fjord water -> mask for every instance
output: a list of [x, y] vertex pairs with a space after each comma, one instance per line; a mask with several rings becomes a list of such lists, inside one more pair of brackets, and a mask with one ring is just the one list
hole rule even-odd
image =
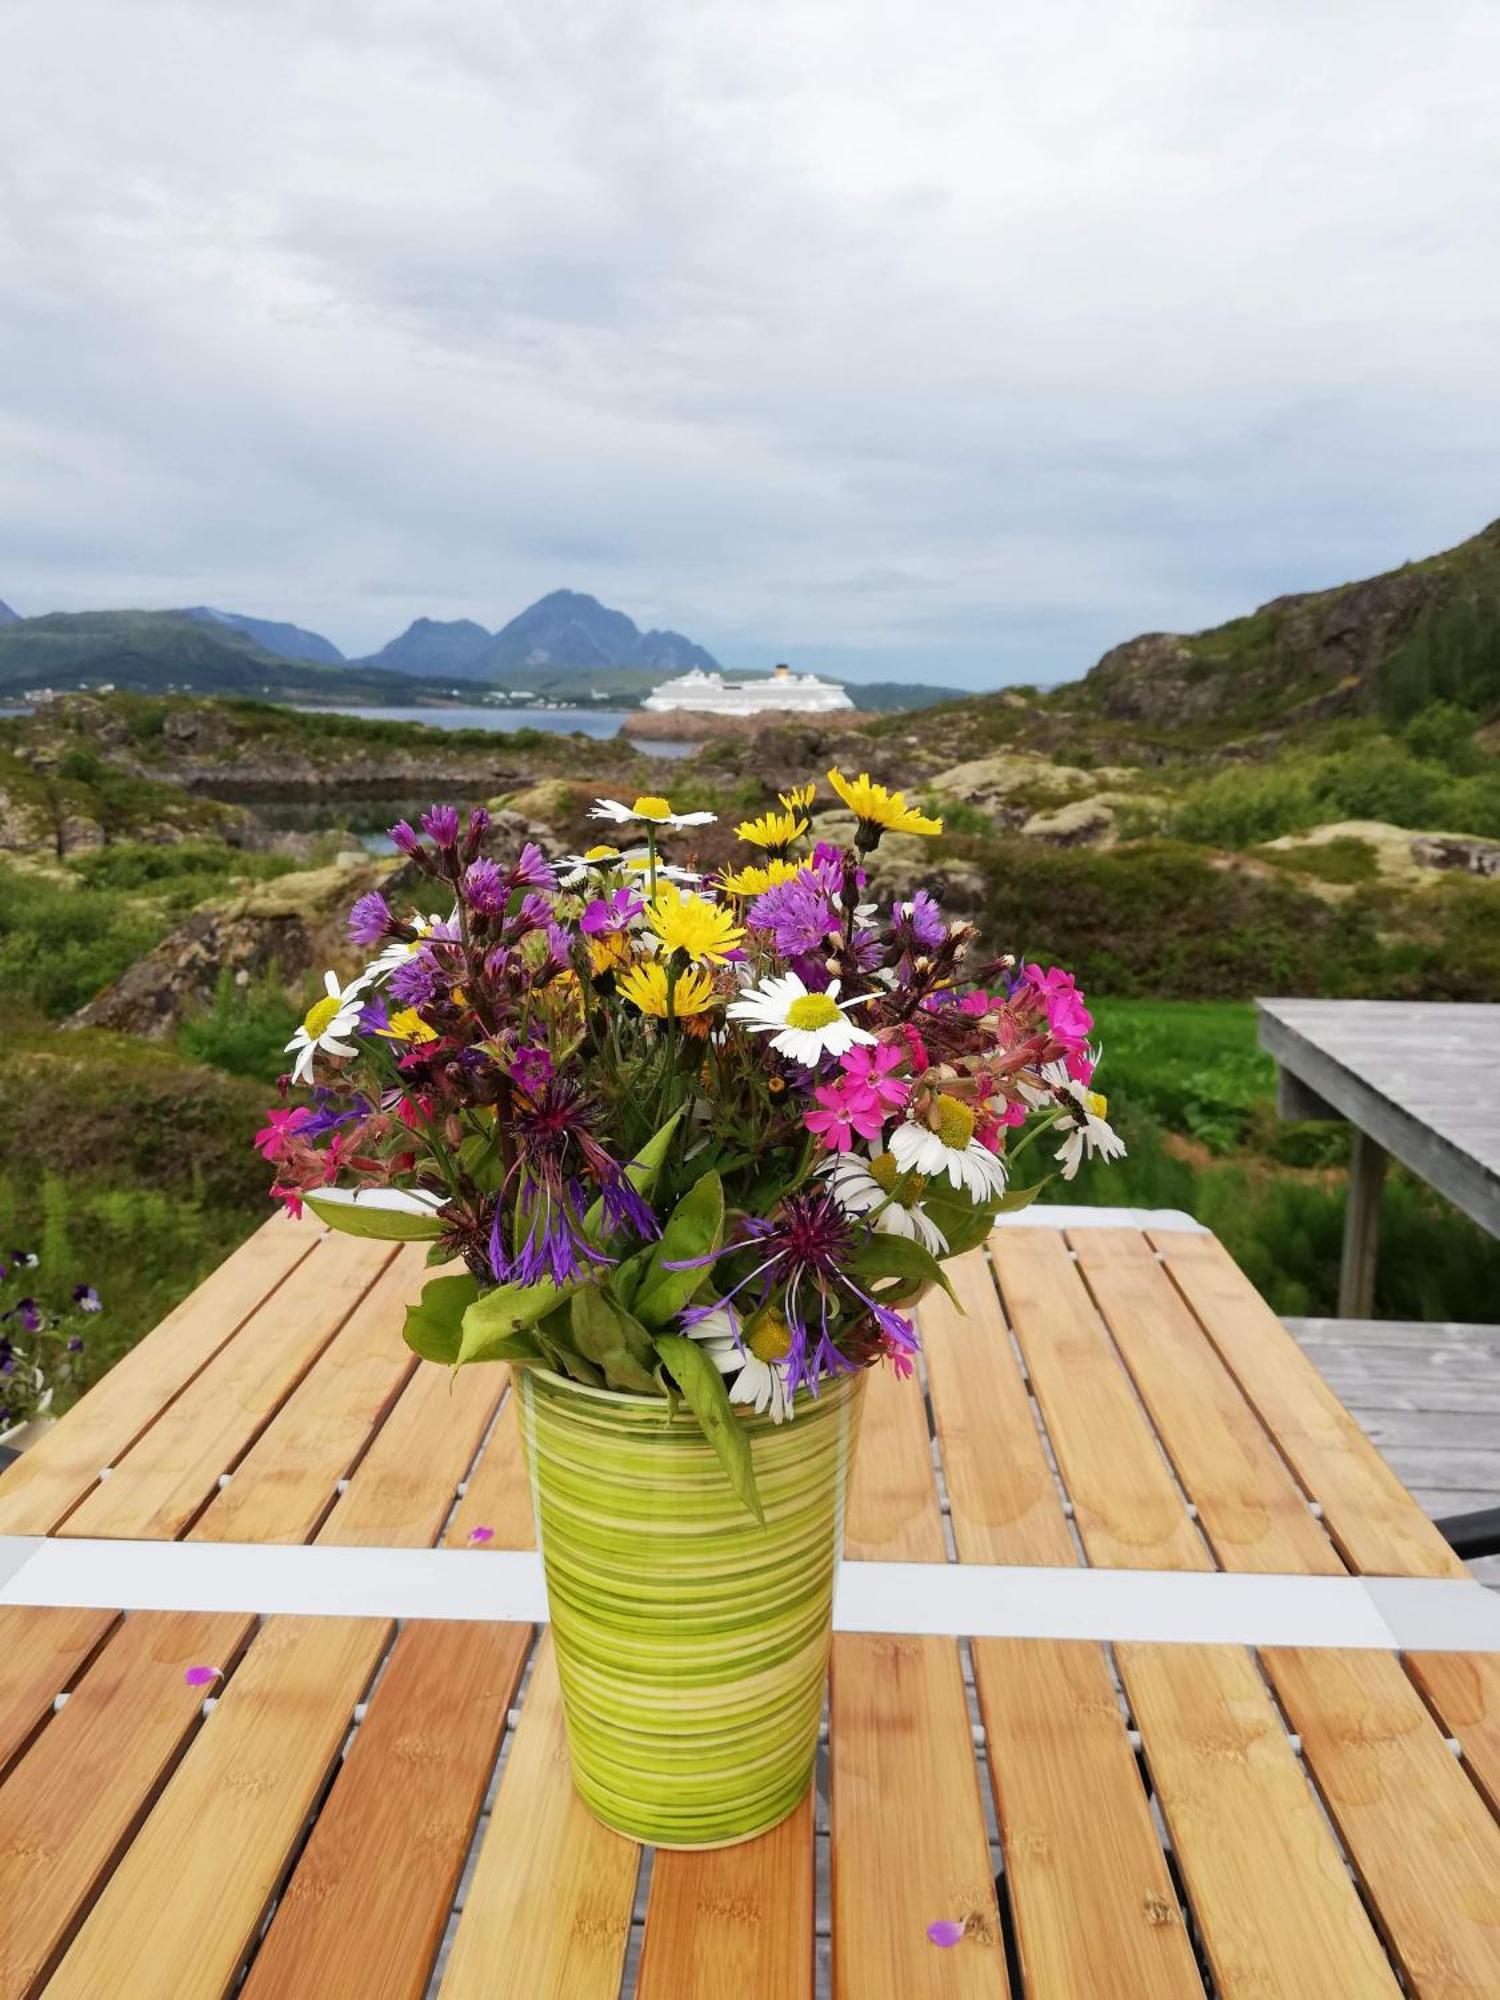
[[[378, 721], [421, 725], [444, 730], [476, 729], [491, 733], [507, 733], [530, 728], [563, 734], [580, 733], [595, 739], [609, 739], [619, 734], [629, 712], [610, 708], [564, 709], [510, 707], [493, 704], [421, 708], [397, 706], [287, 704], [305, 710]], [[686, 755], [698, 746], [690, 741], [650, 741], [647, 754], [674, 757]]]

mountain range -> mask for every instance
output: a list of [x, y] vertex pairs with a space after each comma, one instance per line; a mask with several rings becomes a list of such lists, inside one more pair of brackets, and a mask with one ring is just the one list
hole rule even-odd
[[365, 662], [371, 666], [413, 674], [502, 685], [517, 675], [624, 668], [661, 674], [716, 669], [719, 664], [707, 650], [670, 629], [642, 632], [626, 614], [605, 606], [588, 594], [559, 589], [541, 598], [494, 633], [469, 620], [443, 621], [421, 618]]

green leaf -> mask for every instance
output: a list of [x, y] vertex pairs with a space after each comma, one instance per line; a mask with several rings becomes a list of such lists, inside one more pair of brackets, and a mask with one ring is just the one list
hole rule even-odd
[[545, 1316], [565, 1294], [548, 1280], [529, 1286], [506, 1284], [481, 1294], [464, 1312], [457, 1365], [489, 1360], [536, 1358], [535, 1343], [515, 1340]]
[[749, 1434], [735, 1418], [721, 1372], [699, 1344], [686, 1336], [658, 1335], [655, 1341], [656, 1350], [674, 1378], [725, 1469], [735, 1493], [763, 1525], [765, 1516], [756, 1486]]
[[[649, 1266], [639, 1285], [632, 1306], [637, 1317], [652, 1329], [668, 1324], [685, 1307], [703, 1281], [708, 1267], [703, 1261], [720, 1247], [725, 1209], [720, 1176], [711, 1171], [704, 1174], [680, 1200], [651, 1253]], [[669, 1263], [691, 1260], [687, 1269], [669, 1269]]]
[[463, 1140], [458, 1149], [459, 1165], [477, 1188], [488, 1193], [497, 1192], [504, 1177], [504, 1166], [493, 1135], [488, 1133], [472, 1133]]
[[431, 1240], [441, 1236], [443, 1225], [439, 1211], [413, 1200], [411, 1207], [398, 1207], [372, 1197], [396, 1194], [399, 1190], [354, 1191], [326, 1189], [302, 1195], [303, 1203], [332, 1228], [358, 1237], [397, 1241]]
[[573, 1294], [570, 1303], [570, 1329], [576, 1351], [603, 1370], [604, 1380], [612, 1387], [627, 1392], [654, 1394], [657, 1389], [651, 1368], [655, 1358], [650, 1337], [643, 1326], [595, 1286], [584, 1286]]
[[882, 1304], [897, 1304], [914, 1298], [930, 1285], [939, 1284], [956, 1305], [958, 1301], [937, 1259], [914, 1239], [874, 1230], [852, 1257], [850, 1269], [855, 1276], [866, 1281], [893, 1279], [896, 1283], [877, 1294]]
[[408, 1307], [404, 1327], [405, 1343], [424, 1359], [452, 1366], [457, 1362], [463, 1315], [477, 1297], [477, 1282], [471, 1273], [465, 1273], [432, 1279], [427, 1282], [419, 1300]]
[[[651, 1137], [624, 1169], [624, 1177], [631, 1187], [647, 1199], [651, 1196], [673, 1134], [682, 1114], [680, 1109]], [[603, 1239], [604, 1207], [602, 1196], [590, 1206], [584, 1218], [583, 1231], [588, 1240], [597, 1244]]]
[[945, 1188], [940, 1191], [931, 1190], [922, 1196], [922, 1206], [927, 1216], [942, 1232], [947, 1242], [949, 1255], [957, 1255], [984, 1242], [990, 1231], [997, 1205], [993, 1203], [976, 1203], [966, 1194]]
[[1054, 1176], [1048, 1175], [1045, 1180], [1029, 1187], [1012, 1189], [1003, 1196], [996, 1206], [996, 1213], [1012, 1213], [1021, 1211], [1030, 1206], [1036, 1199], [1046, 1184]]

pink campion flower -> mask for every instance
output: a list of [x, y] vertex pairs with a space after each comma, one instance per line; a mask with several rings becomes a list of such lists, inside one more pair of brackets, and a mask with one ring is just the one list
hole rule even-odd
[[254, 1144], [268, 1162], [281, 1162], [292, 1153], [295, 1136], [308, 1121], [311, 1114], [307, 1107], [299, 1106], [287, 1109], [271, 1108], [264, 1114], [268, 1123], [255, 1134]]
[[840, 1061], [852, 1092], [865, 1092], [872, 1103], [895, 1111], [904, 1108], [911, 1091], [911, 1082], [892, 1074], [906, 1059], [903, 1049], [887, 1044], [857, 1045], [845, 1052]]
[[211, 1665], [195, 1665], [187, 1668], [183, 1675], [184, 1682], [191, 1687], [205, 1686], [211, 1684], [221, 1676], [221, 1670]]
[[1083, 1048], [1093, 1027], [1093, 1019], [1072, 975], [1057, 967], [1044, 970], [1034, 962], [1024, 968], [1024, 979], [1039, 998], [1045, 1012], [1053, 1039], [1070, 1049]]
[[1097, 1054], [1085, 1046], [1081, 1049], [1069, 1049], [1065, 1059], [1068, 1075], [1072, 1080], [1086, 1085], [1091, 1082], [1097, 1060]]
[[933, 1944], [942, 1948], [952, 1948], [961, 1943], [965, 1935], [965, 1925], [961, 1922], [950, 1920], [937, 1920], [927, 1927], [927, 1936]]
[[880, 1137], [885, 1117], [878, 1103], [868, 1090], [842, 1079], [815, 1089], [814, 1095], [820, 1108], [804, 1113], [805, 1128], [820, 1136], [831, 1150], [842, 1153], [850, 1150], [857, 1136], [874, 1142]]
[[914, 1073], [919, 1075], [930, 1067], [930, 1058], [921, 1034], [913, 1024], [905, 1023], [901, 1030], [906, 1046], [911, 1067]]
[[477, 1545], [483, 1545], [493, 1539], [494, 1531], [492, 1527], [485, 1525], [477, 1525], [469, 1531], [467, 1539], [470, 1544]]
[[620, 887], [607, 898], [598, 898], [588, 904], [580, 918], [580, 927], [589, 937], [615, 933], [624, 929], [632, 918], [640, 914], [645, 908], [644, 901], [627, 887]]
[[303, 1213], [303, 1204], [299, 1193], [296, 1189], [274, 1186], [270, 1191], [273, 1198], [281, 1201], [289, 1218], [295, 1220], [300, 1219]]

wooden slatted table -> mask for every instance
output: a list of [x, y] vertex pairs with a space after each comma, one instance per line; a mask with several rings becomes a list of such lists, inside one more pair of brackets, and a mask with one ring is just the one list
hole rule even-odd
[[[1140, 1591], [1208, 1590], [1236, 1604], [1284, 1578], [1297, 1603], [1378, 1595], [1360, 1577], [1464, 1581], [1461, 1565], [1220, 1246], [1190, 1223], [1095, 1211], [1007, 1226], [951, 1269], [965, 1312], [938, 1298], [924, 1304], [925, 1381], [872, 1378], [847, 1531], [846, 1579], [907, 1577], [910, 1588], [870, 1631], [839, 1611], [819, 1794], [764, 1840], [712, 1854], [646, 1852], [592, 1821], [569, 1787], [558, 1685], [545, 1630], [524, 1617], [342, 1615], [15, 1601], [38, 1551], [81, 1560], [112, 1543], [122, 1579], [141, 1543], [218, 1544], [159, 1557], [228, 1566], [247, 1544], [309, 1545], [349, 1564], [359, 1551], [449, 1549], [477, 1585], [530, 1562], [531, 1524], [504, 1371], [418, 1367], [399, 1339], [403, 1304], [422, 1281], [421, 1255], [277, 1220], [260, 1231], [0, 1481], [0, 1995], [357, 2000], [401, 1996], [680, 2000], [855, 2000], [1393, 1996], [1477, 2000], [1500, 1991], [1500, 1651], [1375, 1643], [1244, 1644], [1191, 1625], [1166, 1633], [997, 1624], [997, 1579], [1031, 1577], [1051, 1605], [1128, 1570]], [[952, 1631], [919, 1614], [924, 1578], [961, 1589]], [[957, 1946], [928, 1940], [937, 1919], [965, 1927]]]

